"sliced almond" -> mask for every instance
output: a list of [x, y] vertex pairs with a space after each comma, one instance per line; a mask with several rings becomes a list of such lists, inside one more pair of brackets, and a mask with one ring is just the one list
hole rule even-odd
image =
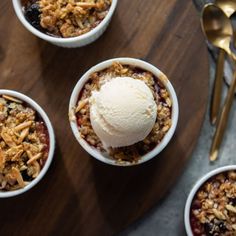
[[28, 156], [29, 159], [32, 159], [33, 158], [33, 154], [28, 150], [26, 152]]
[[25, 186], [24, 181], [18, 169], [14, 167], [12, 167], [12, 173], [13, 175], [16, 179], [20, 187], [24, 187]]
[[77, 5], [77, 6], [72, 9], [74, 10], [72, 10], [76, 17], [77, 15], [79, 17], [81, 14], [84, 15], [86, 14], [86, 9], [81, 7]]
[[22, 154], [23, 154], [24, 151], [22, 150], [18, 151], [11, 159], [11, 161], [15, 161], [20, 159]]
[[29, 128], [24, 128], [26, 129], [23, 129], [21, 133], [19, 138], [18, 139], [18, 144], [22, 143], [24, 139], [28, 136], [29, 132]]
[[20, 167], [20, 171], [28, 170], [27, 169], [27, 167], [28, 166], [24, 165]]
[[1, 136], [7, 145], [10, 147], [16, 146], [16, 144], [13, 140], [11, 136], [7, 133], [3, 131], [1, 132]]
[[36, 153], [40, 151], [41, 146], [39, 147], [35, 145], [24, 142], [23, 143], [23, 149], [26, 151], [36, 152]]
[[22, 104], [22, 101], [15, 98], [11, 96], [7, 95], [3, 95], [1, 96], [7, 100], [11, 101]]
[[0, 146], [0, 170], [1, 172], [4, 168], [5, 164], [5, 156], [3, 151], [2, 150]]
[[30, 144], [30, 147], [31, 151], [35, 152], [33, 153], [38, 153], [39, 152], [42, 145], [39, 145], [37, 146], [33, 144]]
[[82, 8], [95, 8], [99, 6], [95, 3], [80, 2], [77, 2], [76, 5]]
[[75, 19], [78, 26], [82, 29], [86, 28], [85, 27], [82, 22], [79, 18], [77, 18]]
[[84, 109], [84, 107], [88, 102], [89, 100], [88, 99], [84, 99], [84, 100], [79, 101], [78, 105], [75, 110], [75, 113], [78, 113], [83, 107]]
[[15, 146], [8, 149], [5, 153], [10, 156], [13, 155], [21, 150], [23, 150], [23, 146], [21, 145], [17, 145], [19, 146]]
[[19, 125], [14, 128], [15, 131], [20, 131], [24, 129], [29, 128], [32, 124], [34, 122], [30, 121], [26, 121], [28, 122], [25, 122]]
[[27, 162], [28, 165], [42, 157], [42, 153], [39, 153], [29, 159]]

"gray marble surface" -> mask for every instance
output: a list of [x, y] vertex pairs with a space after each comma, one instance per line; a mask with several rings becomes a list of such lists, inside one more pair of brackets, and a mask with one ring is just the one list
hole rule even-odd
[[[215, 168], [236, 163], [236, 154], [235, 150], [236, 144], [236, 103], [235, 101], [231, 111], [230, 119], [224, 140], [221, 149], [219, 160], [212, 164], [209, 163], [208, 156], [210, 147], [214, 132], [214, 127], [211, 126], [209, 120], [209, 108], [208, 108], [198, 143], [190, 161], [187, 164], [183, 173], [172, 190], [168, 194], [166, 198], [161, 202], [144, 217], [124, 231], [118, 236], [185, 236], [184, 223], [183, 216], [184, 218], [184, 208], [187, 197], [194, 183], [203, 175]], [[212, 86], [215, 68], [215, 63], [209, 58], [211, 66], [210, 69], [210, 90]], [[224, 97], [227, 91], [227, 85], [224, 88]]]

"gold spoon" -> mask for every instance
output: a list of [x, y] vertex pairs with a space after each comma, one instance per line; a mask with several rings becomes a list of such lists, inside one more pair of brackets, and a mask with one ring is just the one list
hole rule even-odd
[[[229, 18], [236, 12], [236, 0], [216, 0], [215, 3], [218, 6], [222, 9]], [[233, 40], [233, 44], [236, 49], [236, 30], [234, 30]], [[221, 57], [226, 56], [225, 55], [224, 51], [222, 50], [220, 50], [219, 54], [219, 58], [220, 56], [220, 54], [224, 54], [223, 56], [221, 56]], [[223, 65], [222, 63], [222, 67], [223, 69]], [[223, 78], [223, 73], [222, 76]]]
[[[213, 45], [222, 49], [236, 62], [236, 55], [231, 52], [230, 45], [231, 39], [233, 35], [233, 28], [230, 20], [224, 12], [217, 6], [213, 4], [207, 4], [204, 8], [202, 15], [202, 24], [205, 30], [205, 34], [208, 39]], [[227, 124], [231, 107], [233, 102], [235, 87], [236, 89], [236, 73], [234, 73], [234, 77], [231, 84], [219, 119], [211, 148], [210, 155], [210, 160], [213, 161], [217, 159], [218, 153], [223, 137]]]
[[236, 10], [236, 1], [234, 0], [216, 0], [215, 3], [215, 4], [221, 8], [228, 17], [231, 17], [233, 13], [234, 14]]
[[[210, 120], [213, 126], [215, 124], [220, 110], [221, 98], [223, 80], [224, 66], [225, 55], [225, 51], [223, 49], [219, 49], [219, 53], [217, 62], [216, 67], [215, 79], [214, 81], [213, 92], [211, 100], [210, 111]], [[228, 17], [232, 17], [231, 16], [236, 10], [236, 1], [234, 0], [216, 0], [215, 3], [218, 6], [223, 10]], [[205, 31], [205, 27], [202, 27], [202, 30]]]

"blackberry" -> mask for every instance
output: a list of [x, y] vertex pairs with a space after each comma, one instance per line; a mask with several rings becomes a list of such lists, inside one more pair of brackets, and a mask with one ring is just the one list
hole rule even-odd
[[226, 226], [224, 222], [220, 222], [218, 226], [219, 226], [219, 229], [221, 233], [225, 233], [227, 230]]
[[231, 202], [233, 206], [236, 206], [236, 198], [229, 198], [230, 204]]
[[39, 30], [42, 30], [42, 28], [40, 24], [40, 15], [41, 13], [39, 8], [39, 4], [38, 3], [34, 3], [32, 4], [31, 4], [27, 7], [25, 9], [25, 16], [28, 21], [29, 21], [32, 26]]
[[204, 225], [204, 229], [207, 235], [208, 236], [213, 236], [214, 234], [214, 224], [212, 223], [205, 223]]

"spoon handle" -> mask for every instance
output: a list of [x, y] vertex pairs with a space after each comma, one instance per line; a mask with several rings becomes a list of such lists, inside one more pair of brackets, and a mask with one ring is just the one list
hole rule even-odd
[[216, 123], [217, 117], [219, 113], [221, 101], [221, 96], [223, 80], [224, 65], [225, 55], [226, 54], [224, 50], [220, 48], [219, 53], [216, 68], [215, 80], [214, 85], [212, 97], [211, 102], [210, 117], [211, 123], [214, 125]]
[[234, 98], [234, 94], [236, 87], [236, 72], [235, 70], [233, 81], [232, 81], [226, 98], [222, 111], [220, 115], [219, 121], [217, 123], [216, 131], [214, 136], [213, 141], [211, 148], [210, 155], [210, 161], [213, 161], [217, 159], [218, 153], [223, 137], [224, 133], [226, 129], [230, 111], [231, 109]]

